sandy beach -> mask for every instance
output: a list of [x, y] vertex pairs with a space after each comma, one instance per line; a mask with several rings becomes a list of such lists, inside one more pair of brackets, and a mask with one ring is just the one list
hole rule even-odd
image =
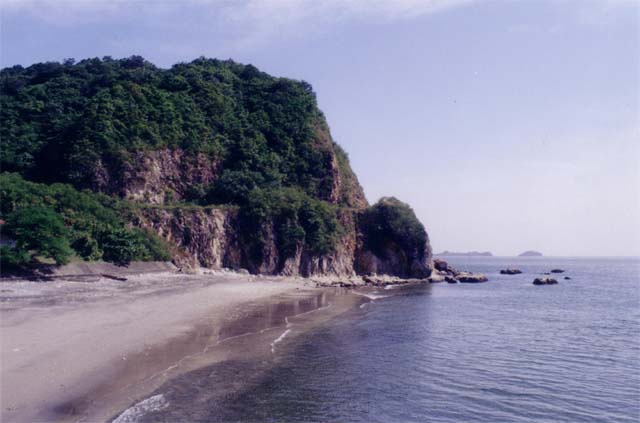
[[[245, 275], [224, 274], [191, 276], [174, 274], [157, 274], [134, 277], [125, 282], [103, 279], [96, 282], [55, 281], [51, 282], [4, 282], [0, 283], [1, 398], [3, 422], [52, 421], [104, 421], [118, 417], [122, 411], [143, 399], [168, 380], [186, 372], [227, 359], [261, 354], [267, 357], [292, 333], [292, 322], [310, 313], [328, 318], [341, 311], [330, 300], [336, 289], [318, 289], [304, 279], [261, 278]], [[134, 421], [124, 414], [118, 421]], [[348, 307], [352, 299], [343, 303], [342, 310]], [[304, 325], [300, 324], [294, 329], [301, 331]]]

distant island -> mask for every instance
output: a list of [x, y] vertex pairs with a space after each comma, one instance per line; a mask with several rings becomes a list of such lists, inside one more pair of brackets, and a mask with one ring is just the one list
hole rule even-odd
[[454, 252], [446, 251], [446, 250], [442, 252], [435, 255], [440, 256], [493, 256], [493, 254], [492, 253], [487, 251], [485, 252], [472, 251], [468, 252]]
[[543, 254], [539, 252], [531, 250], [529, 250], [519, 254], [519, 257], [536, 257], [543, 256]]

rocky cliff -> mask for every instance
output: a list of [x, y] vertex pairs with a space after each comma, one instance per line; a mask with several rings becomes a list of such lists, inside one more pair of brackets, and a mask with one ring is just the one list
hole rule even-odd
[[[126, 154], [126, 159], [105, 163], [101, 160], [97, 161], [86, 181], [92, 190], [118, 196], [129, 200], [151, 204], [166, 204], [189, 200], [191, 188], [198, 186], [212, 186], [224, 171], [223, 161], [218, 156], [187, 152], [181, 148], [164, 148], [157, 150], [144, 150], [134, 151]], [[326, 156], [324, 166], [327, 171], [328, 189], [315, 193], [319, 198], [330, 203], [356, 208], [363, 208], [368, 206], [367, 200], [355, 174], [350, 168], [347, 157], [340, 147], [332, 141], [328, 126], [322, 117], [318, 117], [314, 125], [312, 144]]]
[[[426, 231], [409, 206], [390, 197], [370, 206], [342, 148], [334, 142], [323, 113], [318, 109], [315, 95], [309, 83], [271, 76], [249, 65], [203, 58], [162, 70], [138, 56], [117, 60], [110, 58], [45, 63], [3, 69], [0, 76], [0, 135], [3, 141], [0, 157], [2, 169], [15, 174], [1, 179], [14, 200], [3, 206], [1, 219], [7, 218], [13, 235], [23, 233], [21, 226], [36, 219], [54, 221], [59, 228], [54, 237], [65, 238], [54, 253], [30, 239], [18, 244], [24, 247], [13, 259], [17, 263], [55, 254], [60, 263], [75, 255], [90, 260], [102, 260], [120, 263], [164, 257], [169, 250], [175, 263], [183, 268], [244, 268], [255, 274], [318, 275], [388, 274], [403, 277], [427, 277], [431, 268], [431, 249]], [[36, 199], [36, 191], [53, 194], [55, 201]]]
[[292, 276], [343, 276], [385, 274], [411, 278], [424, 278], [429, 276], [432, 268], [431, 248], [427, 237], [423, 251], [419, 249], [407, 249], [393, 242], [387, 243], [383, 251], [373, 251], [365, 244], [361, 210], [342, 210], [338, 217], [343, 230], [334, 250], [326, 254], [317, 255], [301, 243], [297, 245], [293, 254], [285, 255], [278, 247], [278, 235], [272, 222], [265, 223], [261, 228], [261, 233], [254, 236], [265, 239], [259, 254], [255, 254], [250, 243], [244, 241], [238, 230], [242, 224], [238, 209], [232, 208], [176, 208], [170, 209], [149, 207], [140, 210], [133, 222], [136, 226], [153, 230], [171, 245], [174, 264], [185, 270], [201, 267], [213, 269], [231, 268], [236, 269], [246, 269], [255, 274], [278, 274]]

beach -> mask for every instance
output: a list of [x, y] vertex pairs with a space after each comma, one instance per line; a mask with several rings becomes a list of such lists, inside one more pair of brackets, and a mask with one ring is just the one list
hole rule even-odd
[[272, 360], [279, 346], [305, 330], [348, 309], [363, 299], [339, 288], [317, 288], [310, 280], [278, 277], [260, 277], [229, 273], [190, 275], [165, 273], [129, 277], [126, 282], [107, 279], [91, 282], [52, 281], [48, 282], [11, 281], [0, 283], [0, 312], [2, 421], [134, 421], [135, 404], [143, 401], [165, 382], [186, 372], [230, 359], [257, 360]]

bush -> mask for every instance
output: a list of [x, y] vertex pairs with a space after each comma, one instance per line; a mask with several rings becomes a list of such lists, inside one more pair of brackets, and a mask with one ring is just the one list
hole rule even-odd
[[28, 254], [32, 257], [37, 256], [54, 259], [57, 265], [68, 263], [73, 251], [69, 244], [69, 231], [64, 225], [62, 218], [51, 209], [44, 207], [28, 207], [30, 208], [19, 209], [10, 215], [4, 227], [6, 234], [15, 241], [16, 257]]
[[213, 184], [213, 186], [206, 196], [205, 204], [246, 204], [251, 193], [257, 188], [263, 184], [264, 179], [259, 173], [246, 170], [242, 171], [234, 170], [224, 172], [220, 178]]
[[255, 254], [260, 254], [265, 240], [260, 235], [265, 224], [273, 222], [278, 246], [284, 257], [291, 257], [295, 252], [298, 246], [303, 246], [314, 254], [325, 254], [335, 249], [338, 239], [340, 227], [337, 218], [337, 207], [311, 197], [298, 189], [290, 188], [283, 189], [269, 190], [254, 189], [250, 194], [246, 205], [240, 209], [241, 223], [241, 234], [247, 243], [253, 244]]
[[406, 251], [414, 252], [419, 256], [425, 255], [427, 236], [424, 226], [417, 218], [410, 206], [393, 197], [384, 197], [374, 205], [363, 211], [360, 215], [360, 226], [364, 236], [365, 247], [377, 254], [382, 254], [389, 244], [394, 243]]
[[16, 241], [16, 254], [5, 251], [7, 265], [17, 260], [24, 265], [24, 254], [29, 257], [29, 261], [38, 256], [52, 258], [59, 264], [66, 263], [73, 253], [86, 260], [103, 260], [121, 264], [125, 264], [133, 260], [168, 260], [169, 256], [167, 245], [154, 234], [138, 229], [129, 229], [124, 220], [130, 207], [128, 203], [104, 195], [78, 191], [69, 185], [60, 184], [46, 185], [26, 181], [17, 174], [0, 174], [0, 217], [8, 222], [3, 227], [3, 232]]
[[30, 255], [27, 253], [8, 246], [0, 246], [0, 271], [13, 271], [18, 270], [29, 263], [31, 259]]

